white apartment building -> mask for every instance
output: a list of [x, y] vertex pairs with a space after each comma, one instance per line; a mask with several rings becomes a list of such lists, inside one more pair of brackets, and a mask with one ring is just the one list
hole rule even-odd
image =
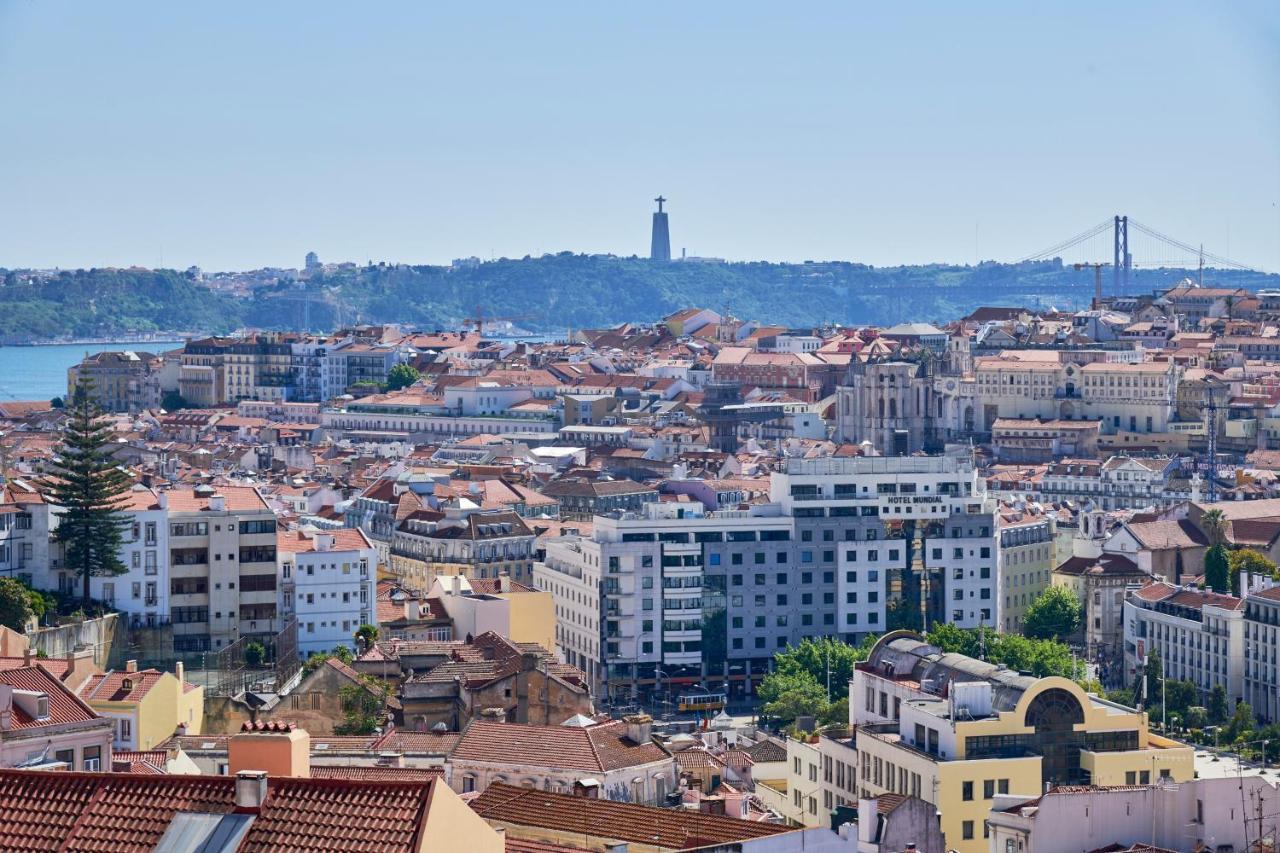
[[583, 549], [591, 541], [572, 536], [545, 540], [545, 561], [533, 563], [533, 587], [553, 595], [556, 629], [556, 650], [561, 661], [576, 666], [587, 675], [589, 684], [596, 686], [603, 682], [604, 674], [601, 667], [600, 594], [600, 576], [598, 560], [589, 558]]
[[51, 587], [46, 579], [43, 583], [38, 578], [51, 566], [50, 535], [52, 528], [56, 526], [56, 509], [47, 504], [42, 494], [30, 483], [21, 479], [4, 480], [4, 472], [0, 470], [0, 576], [16, 577], [39, 588], [56, 589], [56, 580]]
[[1184, 500], [1193, 499], [1192, 484], [1175, 478], [1181, 468], [1177, 457], [1131, 457], [1116, 454], [1103, 462], [1086, 459], [1066, 459], [1049, 465], [1040, 484], [1040, 492], [1046, 501], [1087, 501], [1104, 510], [1156, 507], [1167, 507]]
[[[120, 502], [122, 521], [121, 543], [118, 555], [126, 570], [120, 575], [90, 577], [90, 593], [93, 598], [114, 607], [126, 615], [134, 626], [156, 627], [169, 620], [168, 590], [169, 564], [166, 496], [136, 485]], [[39, 553], [44, 557], [42, 563], [29, 558], [16, 574], [34, 587], [79, 596], [83, 588], [83, 580], [65, 561], [64, 546], [50, 540], [49, 519], [56, 530], [59, 509], [43, 504], [29, 506], [36, 511], [14, 516], [0, 515], [0, 519], [13, 518], [26, 526], [13, 532], [21, 534], [41, 534], [44, 548], [36, 548], [36, 535], [22, 545], [26, 554]], [[5, 522], [0, 520], [0, 536]]]
[[1244, 644], [1243, 654], [1244, 666], [1244, 698], [1263, 721], [1280, 722], [1280, 585], [1249, 593], [1245, 599]]
[[283, 615], [297, 618], [299, 654], [304, 658], [315, 652], [327, 652], [341, 645], [356, 651], [354, 632], [364, 624], [377, 624], [375, 615], [377, 551], [360, 529], [337, 529], [322, 531], [305, 528], [278, 533], [277, 548], [281, 578], [280, 605]]
[[1243, 599], [1194, 588], [1156, 582], [1128, 593], [1124, 605], [1124, 645], [1125, 671], [1131, 681], [1153, 650], [1159, 653], [1165, 678], [1194, 682], [1199, 690], [1202, 705], [1215, 686], [1221, 685], [1227, 692], [1229, 707], [1244, 698], [1245, 642], [1245, 603]]
[[[167, 510], [165, 497], [145, 487], [135, 486], [127, 496], [123, 510], [128, 522], [123, 532], [120, 557], [128, 570], [119, 576], [90, 578], [93, 596], [127, 614], [134, 625], [153, 627], [169, 620], [169, 564]], [[70, 578], [69, 583], [80, 584], [79, 578]]]
[[988, 497], [969, 456], [949, 456], [831, 458], [789, 461], [785, 471], [772, 475], [771, 496], [786, 513], [799, 518], [835, 518], [845, 525], [838, 550], [837, 594], [839, 631], [849, 636], [884, 631], [887, 571], [905, 569], [909, 533], [923, 538], [915, 556], [923, 561], [921, 567], [942, 582], [941, 616], [964, 627], [998, 626], [1000, 617], [998, 541], [994, 530], [994, 500]]

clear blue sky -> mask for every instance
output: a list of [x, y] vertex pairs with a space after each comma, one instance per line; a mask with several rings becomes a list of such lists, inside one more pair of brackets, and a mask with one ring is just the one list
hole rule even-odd
[[734, 259], [852, 259], [874, 264], [1019, 258], [1121, 212], [1209, 250], [1280, 271], [1280, 10], [1268, 2], [876, 3], [295, 3], [69, 2], [0, 0], [0, 266], [198, 265], [211, 270], [299, 264], [311, 248], [325, 260], [440, 262], [466, 255], [515, 257], [555, 250], [646, 254], [652, 197], [669, 197], [673, 248]]

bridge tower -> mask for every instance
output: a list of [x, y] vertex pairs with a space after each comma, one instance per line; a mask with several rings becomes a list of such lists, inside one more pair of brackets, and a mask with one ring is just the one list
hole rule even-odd
[[1114, 220], [1114, 237], [1113, 270], [1115, 290], [1116, 295], [1126, 292], [1129, 282], [1132, 260], [1132, 255], [1129, 249], [1128, 226], [1128, 216], [1115, 215]]

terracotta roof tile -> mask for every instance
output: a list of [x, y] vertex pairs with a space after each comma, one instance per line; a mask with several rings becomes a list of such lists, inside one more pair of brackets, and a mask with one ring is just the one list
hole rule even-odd
[[81, 690], [81, 697], [89, 702], [95, 701], [116, 702], [140, 702], [165, 674], [157, 670], [149, 669], [132, 672], [112, 671], [99, 675], [93, 675]]
[[43, 693], [49, 696], [49, 718], [45, 720], [34, 720], [16, 702], [13, 707], [12, 728], [19, 729], [96, 720], [101, 718], [96, 712], [77, 697], [60, 681], [42, 667], [33, 665], [0, 672], [0, 684], [7, 684], [15, 689]]
[[[225, 814], [234, 810], [234, 777], [67, 773], [0, 770], [0, 812], [5, 816], [0, 851], [108, 851], [126, 853], [152, 851], [179, 812]], [[342, 779], [269, 778], [267, 798], [237, 850], [279, 853], [330, 853], [335, 850], [377, 852], [420, 848], [419, 831], [435, 785], [435, 779], [388, 782]]]
[[518, 761], [523, 764], [596, 772], [600, 772], [662, 761], [671, 757], [666, 750], [654, 743], [636, 744], [626, 737], [627, 725], [621, 721], [612, 721], [583, 728], [556, 726], [534, 726], [474, 720], [467, 727], [451, 756], [452, 760], [485, 761], [503, 763]]
[[491, 785], [469, 805], [486, 820], [557, 830], [573, 836], [607, 835], [611, 839], [677, 850], [685, 850], [767, 836], [793, 831], [787, 827], [726, 817], [595, 799], [588, 799], [538, 790], [518, 788], [498, 783]]

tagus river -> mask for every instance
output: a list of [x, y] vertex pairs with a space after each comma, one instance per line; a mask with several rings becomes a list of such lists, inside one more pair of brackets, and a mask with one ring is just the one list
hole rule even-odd
[[182, 342], [128, 342], [124, 343], [67, 344], [8, 347], [0, 347], [0, 400], [48, 400], [56, 396], [65, 396], [67, 389], [67, 369], [81, 360], [85, 354], [111, 350], [127, 350], [153, 352], [160, 352], [180, 347]]

